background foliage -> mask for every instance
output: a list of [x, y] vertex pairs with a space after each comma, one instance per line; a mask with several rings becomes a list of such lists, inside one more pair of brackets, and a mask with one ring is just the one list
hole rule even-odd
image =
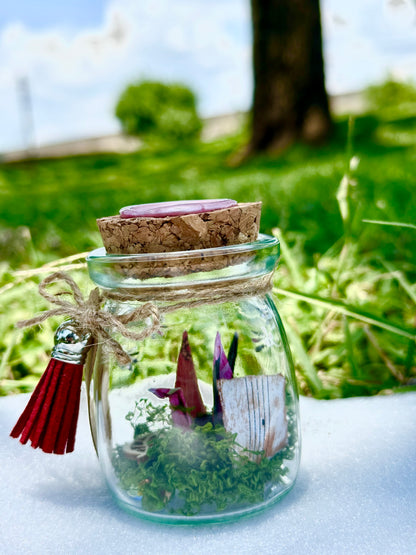
[[281, 312], [290, 340], [302, 393], [326, 398], [414, 389], [416, 382], [415, 344], [416, 260], [414, 248], [416, 213], [416, 102], [409, 94], [387, 103], [390, 85], [368, 93], [377, 96], [367, 113], [356, 118], [353, 128], [344, 117], [337, 119], [331, 143], [317, 150], [298, 144], [278, 158], [260, 157], [232, 170], [227, 164], [228, 158], [246, 138], [245, 133], [207, 143], [146, 147], [133, 154], [94, 155], [53, 160], [38, 160], [0, 165], [0, 195], [2, 206], [0, 237], [0, 394], [31, 390], [46, 365], [56, 322], [45, 323], [42, 328], [20, 331], [14, 329], [14, 323], [46, 308], [36, 292], [38, 280], [58, 266], [73, 267], [74, 277], [88, 290], [89, 282], [77, 259], [62, 259], [101, 245], [94, 218], [115, 214], [124, 205], [182, 198], [234, 198], [241, 201], [263, 200], [262, 231], [279, 235], [282, 245], [282, 263], [275, 282]]
[[158, 139], [164, 142], [182, 142], [191, 141], [197, 138], [202, 127], [202, 123], [197, 113], [195, 95], [188, 87], [178, 84], [166, 84], [148, 81], [143, 81], [128, 86], [121, 95], [116, 106], [115, 113], [120, 122], [125, 133], [146, 138]]

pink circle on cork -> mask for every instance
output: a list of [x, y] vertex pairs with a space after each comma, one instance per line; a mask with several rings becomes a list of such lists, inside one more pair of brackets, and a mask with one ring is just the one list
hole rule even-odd
[[174, 216], [180, 216], [188, 214], [196, 214], [229, 208], [238, 205], [237, 201], [229, 199], [208, 199], [206, 200], [197, 200], [171, 201], [128, 206], [120, 209], [119, 213], [121, 218], [150, 217], [160, 218]]

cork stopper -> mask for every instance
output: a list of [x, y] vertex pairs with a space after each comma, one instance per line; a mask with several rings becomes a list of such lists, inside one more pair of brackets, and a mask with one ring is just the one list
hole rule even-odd
[[179, 216], [153, 217], [135, 217], [123, 218], [119, 215], [97, 219], [97, 224], [103, 240], [104, 245], [108, 254], [133, 254], [183, 251], [218, 247], [255, 241], [258, 236], [261, 212], [261, 202], [235, 204], [229, 208]]
[[[261, 214], [261, 202], [236, 204], [233, 200], [233, 205], [225, 208], [196, 213], [158, 217], [123, 217], [119, 215], [97, 219], [97, 223], [108, 255], [128, 255], [154, 253], [192, 251], [241, 244], [257, 241]], [[174, 264], [170, 258], [146, 257], [146, 261], [142, 260], [121, 259], [117, 264], [117, 271], [127, 277], [142, 280], [157, 277], [171, 277], [220, 269], [244, 262], [247, 258], [247, 254], [235, 253], [214, 253], [210, 250], [208, 256], [201, 252], [195, 253], [195, 256], [177, 259]]]

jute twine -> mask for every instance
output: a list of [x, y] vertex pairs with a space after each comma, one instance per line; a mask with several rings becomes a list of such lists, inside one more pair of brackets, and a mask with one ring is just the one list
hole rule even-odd
[[[51, 304], [57, 305], [57, 308], [50, 309], [28, 320], [21, 321], [16, 324], [19, 328], [30, 327], [41, 323], [53, 316], [64, 315], [69, 316], [81, 333], [90, 333], [95, 343], [103, 342], [115, 356], [120, 364], [127, 364], [131, 361], [130, 357], [118, 341], [112, 337], [111, 331], [116, 331], [126, 338], [137, 341], [141, 341], [160, 330], [161, 315], [183, 308], [190, 308], [201, 305], [228, 302], [254, 295], [262, 295], [272, 290], [271, 273], [266, 275], [249, 279], [232, 279], [209, 283], [188, 283], [180, 288], [176, 286], [151, 286], [132, 289], [104, 290], [97, 287], [85, 299], [75, 281], [65, 272], [55, 272], [44, 279], [39, 285], [39, 294]], [[121, 302], [135, 302], [144, 303], [126, 313], [114, 314], [101, 307], [106, 300]], [[46, 288], [49, 284], [65, 282], [71, 289], [52, 293]], [[131, 322], [141, 322], [146, 326], [139, 332], [132, 331], [128, 326]], [[64, 295], [71, 295], [73, 302], [63, 299]], [[157, 306], [156, 301], [163, 304]]]

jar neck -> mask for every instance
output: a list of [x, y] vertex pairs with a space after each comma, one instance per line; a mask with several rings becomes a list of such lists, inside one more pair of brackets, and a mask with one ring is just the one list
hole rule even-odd
[[186, 306], [188, 302], [192, 302], [192, 306], [199, 305], [226, 302], [230, 302], [238, 299], [255, 295], [264, 295], [271, 291], [273, 271], [264, 275], [241, 279], [237, 279], [219, 280], [215, 282], [204, 283], [190, 282], [180, 287], [176, 285], [166, 285], [156, 284], [152, 286], [145, 287], [108, 290], [104, 291], [104, 297], [110, 300], [120, 302], [129, 301], [152, 302], [163, 302]]
[[98, 285], [106, 289], [126, 292], [130, 289], [130, 294], [137, 294], [142, 289], [144, 295], [148, 289], [155, 293], [161, 289], [165, 291], [177, 289], [193, 290], [195, 292], [200, 288], [217, 286], [234, 291], [238, 288], [244, 287], [241, 283], [264, 277], [267, 282], [276, 267], [279, 259], [279, 241], [273, 237], [262, 235], [255, 242], [201, 250], [176, 252], [127, 255], [107, 255], [104, 249], [95, 250], [86, 258], [91, 279]]

